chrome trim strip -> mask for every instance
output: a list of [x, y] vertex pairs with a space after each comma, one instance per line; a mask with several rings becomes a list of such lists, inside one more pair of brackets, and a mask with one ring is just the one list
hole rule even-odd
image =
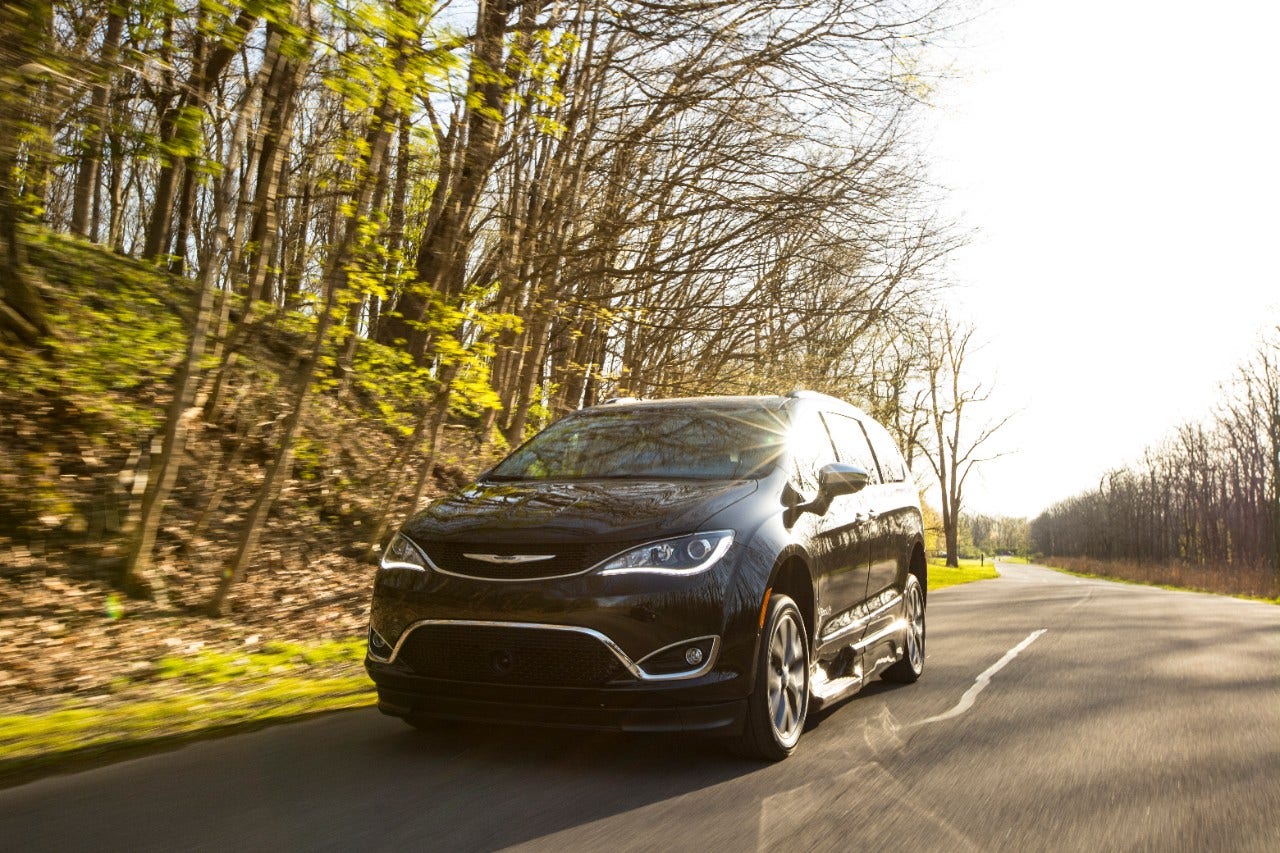
[[856, 687], [859, 688], [865, 683], [865, 679], [860, 675], [843, 676], [829, 681], [818, 683], [811, 683], [811, 695], [821, 702], [828, 701]]
[[677, 647], [694, 644], [708, 639], [712, 641], [712, 647], [703, 664], [695, 670], [664, 674], [652, 675], [646, 674], [644, 680], [653, 681], [659, 681], [674, 680], [699, 677], [710, 671], [718, 657], [720, 638], [714, 635], [706, 635], [676, 642], [660, 648], [646, 655], [637, 662], [637, 666], [641, 667], [644, 662], [664, 652]]
[[472, 560], [504, 565], [513, 564], [520, 564], [550, 560], [555, 558], [556, 554], [542, 555], [507, 555], [476, 553], [464, 553], [463, 556]]
[[642, 673], [625, 653], [607, 636], [592, 629], [575, 626], [566, 626], [550, 624], [477, 620], [453, 620], [428, 619], [414, 622], [405, 629], [397, 640], [391, 656], [387, 662], [394, 662], [408, 636], [417, 628], [430, 625], [449, 625], [460, 626], [550, 630], [583, 634], [591, 637], [604, 644], [635, 677], [642, 678]]
[[406, 639], [417, 628], [430, 625], [444, 625], [547, 630], [582, 634], [593, 638], [605, 645], [635, 678], [648, 682], [688, 679], [698, 677], [710, 671], [718, 657], [720, 637], [711, 635], [686, 640], [665, 646], [644, 657], [642, 661], [672, 647], [712, 638], [713, 646], [707, 660], [697, 671], [655, 675], [648, 674], [613, 641], [607, 635], [590, 628], [542, 623], [533, 623], [475, 620], [459, 620], [425, 619], [413, 623], [406, 627], [397, 640], [390, 656], [384, 660], [370, 655], [375, 660], [385, 663], [394, 663]]
[[524, 583], [558, 579], [582, 575], [591, 571], [594, 566], [581, 570], [565, 574], [546, 576], [539, 576], [527, 578], [496, 578], [462, 574], [442, 569], [432, 561], [424, 548], [419, 548], [422, 554], [433, 571], [444, 575], [473, 581], [507, 583]]
[[[862, 687], [867, 681], [860, 664], [854, 675], [842, 676], [828, 681], [820, 680], [815, 676], [811, 677], [811, 695], [822, 704], [837, 699]], [[854, 651], [859, 651], [906, 627], [906, 619], [899, 618], [885, 628], [851, 646]], [[872, 666], [868, 671], [876, 672], [876, 667]]]
[[885, 611], [901, 604], [904, 598], [898, 594], [895, 598], [865, 616], [827, 636], [819, 638], [818, 643], [824, 644], [837, 639], [847, 634], [852, 633], [860, 628], [864, 628], [868, 622]]
[[589, 573], [594, 567], [566, 574], [546, 576], [542, 575], [524, 578], [498, 578], [463, 574], [442, 569], [433, 565], [433, 570], [440, 574], [472, 581], [506, 583], [528, 583], [559, 579], [578, 576]]
[[[425, 562], [430, 571], [451, 577], [474, 581], [506, 583], [521, 583], [560, 579], [582, 575], [592, 571], [593, 567], [565, 574], [524, 578], [496, 578], [462, 574], [442, 569], [430, 558], [425, 549], [406, 536], [404, 538], [412, 545]], [[428, 570], [411, 564], [394, 563], [389, 565], [380, 563], [380, 569], [392, 570], [397, 569], [409, 569], [426, 572]], [[544, 558], [539, 555], [539, 559], [550, 559], [556, 555], [550, 555]], [[397, 532], [397, 536], [405, 535]], [[468, 553], [463, 556], [473, 556]]]
[[894, 633], [902, 631], [906, 626], [906, 619], [899, 618], [877, 633], [863, 639], [851, 647], [855, 650], [860, 650]]
[[[387, 646], [385, 638], [370, 625], [367, 630], [366, 643], [367, 653], [369, 657], [376, 661], [384, 663], [389, 663], [391, 659], [380, 656], [374, 652], [372, 644], [368, 642], [369, 639], [368, 634], [373, 634], [379, 637], [385, 647], [391, 648]], [[394, 655], [394, 647], [391, 654]]]

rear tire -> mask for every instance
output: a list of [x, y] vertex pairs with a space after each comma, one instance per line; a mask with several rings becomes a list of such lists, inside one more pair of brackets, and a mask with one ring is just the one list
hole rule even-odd
[[803, 730], [809, 704], [809, 642], [803, 618], [795, 602], [786, 595], [776, 594], [770, 598], [758, 654], [754, 689], [747, 701], [747, 712], [743, 730], [733, 745], [734, 751], [743, 756], [776, 762], [788, 757], [795, 749]]
[[889, 681], [900, 683], [915, 683], [923, 673], [925, 653], [925, 605], [923, 593], [919, 580], [914, 574], [908, 574], [903, 596], [904, 602], [904, 617], [907, 623], [902, 636], [903, 658], [883, 671], [882, 678]]

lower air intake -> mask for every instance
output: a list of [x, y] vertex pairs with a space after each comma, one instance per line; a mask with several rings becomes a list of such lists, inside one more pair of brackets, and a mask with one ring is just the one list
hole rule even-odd
[[594, 637], [574, 632], [536, 628], [460, 625], [423, 625], [412, 630], [401, 646], [397, 659], [411, 668], [415, 674], [427, 677], [470, 682], [572, 687], [599, 686], [630, 675], [613, 652]]

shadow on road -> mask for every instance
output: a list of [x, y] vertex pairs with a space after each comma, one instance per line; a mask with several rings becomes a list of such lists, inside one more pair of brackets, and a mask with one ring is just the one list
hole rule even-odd
[[430, 802], [423, 807], [437, 815], [451, 846], [491, 848], [516, 844], [714, 785], [764, 769], [767, 765], [731, 756], [722, 741], [690, 736], [618, 734], [444, 723], [434, 731], [396, 730], [395, 721], [381, 720], [379, 736], [368, 739], [365, 749], [348, 755], [377, 776], [380, 789], [430, 791]]
[[25, 839], [24, 849], [90, 849], [109, 838], [131, 849], [234, 849], [251, 839], [253, 849], [494, 849], [518, 844], [757, 772], [771, 765], [735, 758], [718, 741], [691, 737], [597, 733], [445, 723], [433, 731], [417, 731], [371, 710], [361, 710], [213, 741], [73, 775], [53, 777], [0, 793], [0, 837]]

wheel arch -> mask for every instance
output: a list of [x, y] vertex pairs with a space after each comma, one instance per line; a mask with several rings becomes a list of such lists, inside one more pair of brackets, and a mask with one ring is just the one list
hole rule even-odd
[[917, 578], [921, 587], [922, 600], [927, 604], [928, 576], [928, 566], [922, 540], [916, 539], [912, 545], [908, 562], [908, 572]]
[[[815, 582], [807, 561], [797, 552], [782, 555], [771, 573], [767, 588], [775, 594], [785, 594], [795, 602], [801, 613], [811, 644], [816, 636], [817, 594]], [[762, 611], [768, 605], [766, 601], [761, 603]]]

